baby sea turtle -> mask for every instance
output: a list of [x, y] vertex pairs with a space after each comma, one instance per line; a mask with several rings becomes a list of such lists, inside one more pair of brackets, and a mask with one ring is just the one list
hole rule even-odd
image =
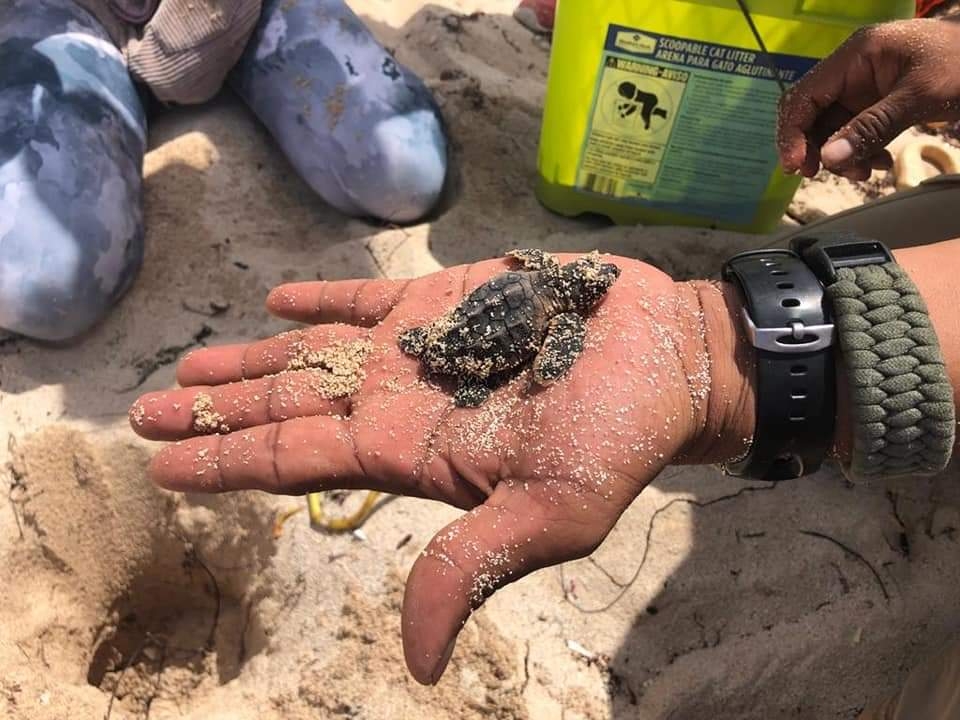
[[533, 358], [533, 378], [538, 385], [547, 386], [565, 376], [583, 350], [586, 327], [585, 314], [603, 297], [619, 276], [620, 270], [616, 265], [602, 262], [598, 253], [594, 252], [563, 266], [553, 257], [539, 249], [513, 250], [506, 255], [519, 261], [524, 269], [500, 274], [473, 291], [457, 307], [428, 325], [409, 329], [400, 335], [399, 344], [402, 351], [418, 358], [431, 372], [456, 378], [459, 384], [453, 400], [458, 407], [476, 407], [482, 404], [505, 374], [519, 368]]

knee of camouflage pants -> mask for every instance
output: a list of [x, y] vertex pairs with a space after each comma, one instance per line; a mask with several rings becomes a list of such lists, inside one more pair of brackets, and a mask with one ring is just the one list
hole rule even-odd
[[79, 336], [102, 318], [131, 284], [141, 263], [143, 238], [141, 200], [141, 178], [146, 128], [144, 113], [121, 56], [94, 18], [67, 0], [10, 0], [0, 4], [0, 153], [0, 328], [37, 339], [62, 342]]
[[434, 208], [442, 192], [447, 170], [447, 143], [441, 116], [431, 94], [420, 79], [393, 58], [342, 0], [301, 0], [295, 4], [281, 0], [265, 0], [260, 23], [232, 77], [233, 85], [263, 122], [302, 177], [330, 204], [352, 216], [370, 216], [394, 222], [410, 222], [421, 218]]

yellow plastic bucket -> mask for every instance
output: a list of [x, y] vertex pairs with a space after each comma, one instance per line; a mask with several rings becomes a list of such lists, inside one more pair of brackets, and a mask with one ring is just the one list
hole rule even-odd
[[749, 20], [737, 0], [560, 0], [557, 9], [538, 161], [537, 196], [546, 207], [561, 214], [601, 213], [619, 224], [688, 225], [752, 232], [774, 230], [800, 184], [800, 179], [782, 174], [775, 146], [776, 106], [783, 87], [789, 86], [864, 24], [914, 16], [916, 0], [746, 0]]

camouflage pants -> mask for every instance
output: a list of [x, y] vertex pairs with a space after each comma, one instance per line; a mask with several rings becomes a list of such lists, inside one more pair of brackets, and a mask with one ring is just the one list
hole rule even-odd
[[[121, 55], [97, 21], [67, 0], [0, 0], [0, 329], [43, 340], [60, 341], [78, 337], [100, 320], [130, 287], [140, 267], [143, 252], [142, 167], [148, 122]], [[446, 175], [446, 141], [437, 107], [421, 81], [393, 59], [341, 0], [266, 0], [258, 28], [230, 80], [238, 93], [274, 136], [299, 173], [324, 200], [347, 214], [405, 222], [423, 217], [437, 201]]]

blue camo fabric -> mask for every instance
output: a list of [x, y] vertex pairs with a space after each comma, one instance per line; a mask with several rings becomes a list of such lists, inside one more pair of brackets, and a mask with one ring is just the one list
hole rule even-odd
[[[40, 340], [59, 342], [78, 338], [103, 318], [134, 282], [143, 258], [142, 166], [147, 144], [147, 122], [141, 101], [121, 54], [97, 20], [70, 0], [0, 0], [0, 209], [0, 329]], [[271, 133], [294, 167], [323, 200], [348, 215], [401, 223], [414, 221], [429, 213], [438, 201], [447, 174], [447, 142], [439, 109], [422, 81], [394, 59], [347, 6], [338, 0], [265, 0], [257, 28], [229, 82]]]

